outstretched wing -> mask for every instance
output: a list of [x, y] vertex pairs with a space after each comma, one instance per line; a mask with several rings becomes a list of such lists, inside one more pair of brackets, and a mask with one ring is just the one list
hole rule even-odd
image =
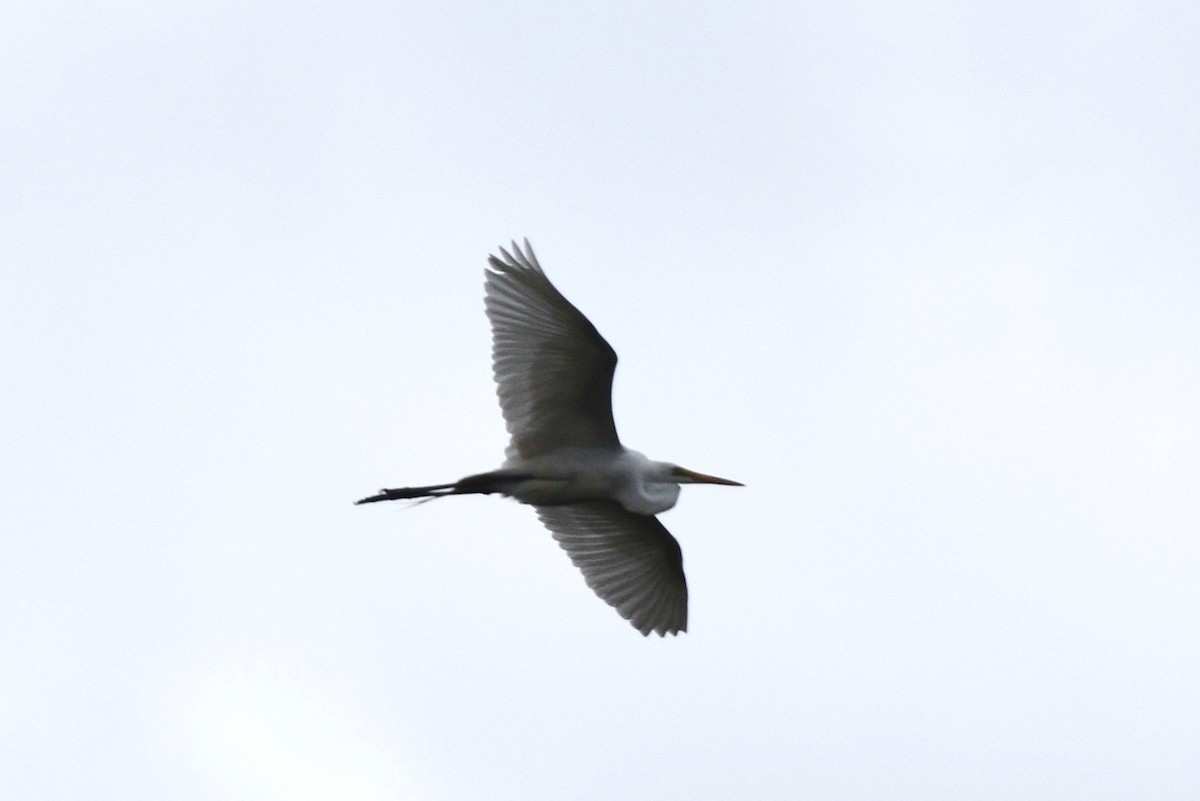
[[528, 458], [570, 446], [618, 448], [619, 444], [611, 410], [611, 387], [618, 356], [583, 314], [564, 298], [545, 276], [527, 240], [523, 251], [514, 241], [512, 254], [501, 248], [500, 257], [490, 256], [485, 287], [485, 304], [493, 335], [493, 368], [501, 407], [511, 439], [508, 454]]
[[599, 597], [613, 607], [645, 636], [653, 631], [662, 636], [687, 630], [687, 589], [679, 544], [656, 517], [628, 512], [616, 502], [606, 500], [558, 506], [536, 506], [538, 516], [583, 574], [587, 583]]

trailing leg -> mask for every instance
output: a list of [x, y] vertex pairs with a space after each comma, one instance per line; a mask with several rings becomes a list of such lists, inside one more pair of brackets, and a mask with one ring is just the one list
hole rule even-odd
[[454, 483], [416, 487], [389, 489], [382, 489], [378, 494], [355, 501], [358, 505], [383, 501], [417, 499], [429, 499], [451, 495], [507, 493], [508, 489], [518, 482], [531, 477], [526, 474], [518, 474], [502, 471], [494, 471], [465, 477]]
[[419, 487], [388, 489], [382, 489], [378, 494], [355, 501], [356, 505], [383, 501], [440, 497], [446, 495], [455, 494], [455, 484], [443, 484]]

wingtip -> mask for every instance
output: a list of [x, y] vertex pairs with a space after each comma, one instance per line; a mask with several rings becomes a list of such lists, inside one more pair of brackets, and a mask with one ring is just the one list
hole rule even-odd
[[526, 236], [523, 240], [523, 246], [517, 243], [515, 239], [511, 240], [508, 248], [502, 245], [497, 247], [500, 256], [489, 255], [488, 261], [490, 266], [494, 269], [502, 272], [506, 270], [529, 270], [539, 273], [543, 273], [529, 240]]

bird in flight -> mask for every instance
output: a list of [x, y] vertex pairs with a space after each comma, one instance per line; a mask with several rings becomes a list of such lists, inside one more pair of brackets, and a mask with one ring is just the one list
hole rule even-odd
[[617, 355], [586, 317], [550, 283], [526, 239], [523, 249], [513, 241], [511, 253], [500, 247], [500, 256], [490, 256], [485, 285], [485, 305], [493, 336], [493, 371], [502, 412], [510, 438], [503, 467], [445, 484], [382, 490], [356, 504], [474, 494], [499, 494], [533, 506], [542, 522], [580, 570], [591, 589], [643, 634], [676, 634], [687, 629], [687, 588], [679, 544], [655, 516], [675, 506], [683, 484], [742, 485], [738, 482], [692, 471], [671, 463], [654, 461], [620, 444], [612, 415], [611, 390]]

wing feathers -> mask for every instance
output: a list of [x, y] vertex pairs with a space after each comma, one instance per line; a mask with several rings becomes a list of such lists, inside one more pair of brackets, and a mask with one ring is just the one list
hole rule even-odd
[[589, 587], [644, 635], [655, 632], [661, 635], [685, 631], [687, 624], [687, 590], [680, 549], [677, 542], [655, 517], [628, 512], [614, 501], [595, 501], [581, 504], [536, 507], [539, 517], [583, 574]]
[[526, 240], [524, 251], [514, 243], [512, 253], [500, 247], [501, 257], [490, 256], [485, 286], [485, 304], [493, 335], [493, 370], [502, 411], [511, 437], [509, 452], [527, 458], [569, 446], [614, 447], [619, 446], [611, 409], [611, 384], [618, 357], [592, 324], [548, 281]]

